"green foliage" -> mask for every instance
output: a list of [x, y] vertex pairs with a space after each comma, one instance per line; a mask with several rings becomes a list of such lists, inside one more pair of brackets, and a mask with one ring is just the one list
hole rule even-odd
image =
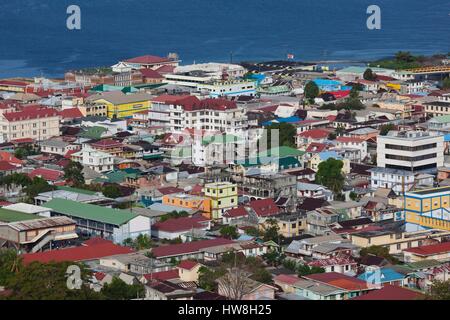
[[203, 266], [202, 265], [199, 269], [199, 280], [198, 278], [199, 287], [205, 290], [210, 291], [215, 291], [217, 288], [217, 284], [216, 280], [226, 274], [226, 269], [222, 267], [220, 267], [216, 269], [211, 269], [207, 267]]
[[374, 256], [382, 257], [389, 261], [389, 262], [393, 264], [397, 264], [399, 261], [389, 253], [389, 249], [385, 247], [373, 245], [365, 248], [360, 249], [360, 256], [363, 257], [370, 255], [376, 255]]
[[320, 184], [327, 187], [336, 194], [339, 194], [342, 190], [344, 183], [344, 175], [342, 174], [343, 162], [334, 158], [330, 158], [325, 161], [323, 161], [319, 164], [317, 173], [316, 174], [316, 183]]
[[277, 267], [278, 266], [283, 263], [285, 259], [285, 255], [275, 250], [271, 250], [262, 256], [263, 258], [269, 265]]
[[104, 186], [102, 192], [105, 197], [116, 199], [122, 196], [122, 193], [120, 187], [116, 184], [109, 184]]
[[7, 286], [10, 282], [23, 268], [22, 262], [20, 257], [15, 250], [7, 249], [0, 249], [0, 286]]
[[399, 70], [420, 67], [422, 63], [420, 63], [424, 58], [420, 56], [414, 56], [409, 52], [400, 51], [396, 53], [394, 58], [376, 61], [368, 65], [372, 67], [377, 67], [391, 69]]
[[[267, 139], [266, 144], [268, 149], [273, 148], [280, 146], [284, 146], [296, 148], [295, 140], [296, 132], [296, 128], [292, 125], [288, 123], [274, 123], [266, 127], [267, 131]], [[278, 145], [272, 147], [272, 134], [275, 132], [271, 130], [278, 130], [279, 138]], [[260, 146], [262, 149], [265, 144], [260, 142]], [[261, 139], [265, 139], [264, 134]]]
[[160, 222], [163, 222], [170, 219], [175, 219], [183, 217], [187, 217], [189, 216], [188, 212], [184, 211], [172, 211], [160, 217]]
[[444, 79], [442, 83], [442, 89], [450, 89], [450, 77], [448, 77]]
[[81, 278], [86, 284], [90, 274], [82, 264], [77, 264], [73, 262], [61, 262], [57, 263], [53, 262], [44, 264], [38, 262], [34, 262], [28, 265], [22, 266], [21, 270], [12, 278], [8, 282], [6, 288], [11, 289], [13, 292], [9, 299], [16, 300], [89, 300], [100, 299], [103, 297], [99, 294], [94, 292], [84, 284], [80, 290], [70, 290], [67, 285], [66, 271], [70, 265], [78, 265], [81, 270]]
[[237, 239], [239, 236], [239, 234], [236, 226], [226, 225], [228, 226], [223, 226], [220, 230], [220, 232], [221, 236], [222, 236], [229, 239]]
[[296, 261], [295, 261], [291, 259], [285, 259], [282, 263], [283, 267], [287, 269], [292, 271], [296, 271], [297, 269], [297, 265]]
[[305, 97], [309, 100], [315, 99], [319, 94], [320, 92], [319, 88], [315, 82], [311, 81], [305, 85], [304, 93]]
[[357, 199], [357, 195], [356, 193], [352, 191], [353, 192], [350, 192], [349, 196], [351, 200], [356, 201]]
[[250, 278], [254, 280], [259, 282], [268, 284], [272, 282], [272, 276], [268, 270], [264, 268], [258, 268], [251, 276]]
[[28, 175], [21, 173], [14, 173], [9, 175], [3, 176], [0, 177], [0, 185], [5, 186], [19, 185], [23, 187], [30, 185], [32, 181], [30, 177]]
[[41, 193], [51, 191], [56, 189], [53, 185], [48, 184], [48, 182], [44, 179], [40, 177], [34, 177], [29, 185], [26, 186], [24, 190], [28, 198], [28, 202], [33, 202], [33, 200], [37, 195]]
[[326, 271], [323, 268], [314, 266], [311, 267], [307, 265], [300, 265], [302, 264], [298, 265], [296, 270], [298, 275], [301, 276], [309, 275], [312, 274], [323, 273]]
[[15, 149], [14, 154], [15, 157], [19, 159], [24, 159], [28, 157], [28, 156], [40, 154], [40, 150], [33, 147], [32, 145], [28, 144], [23, 146], [22, 146]]
[[396, 129], [394, 128], [396, 127], [392, 124], [388, 124], [380, 126], [380, 135], [385, 136], [389, 133], [389, 131]]
[[280, 228], [279, 227], [277, 221], [274, 219], [268, 219], [265, 224], [264, 231], [263, 240], [266, 241], [274, 241], [275, 243], [279, 243], [282, 237], [279, 233]]
[[372, 70], [373, 69], [367, 68], [364, 73], [363, 76], [364, 79], [369, 81], [373, 81], [376, 80], [377, 76], [376, 75]]
[[450, 300], [450, 280], [442, 281], [434, 280], [431, 285], [429, 293], [426, 295], [426, 299], [429, 300]]
[[85, 183], [84, 177], [82, 171], [83, 169], [83, 165], [78, 162], [70, 161], [70, 162], [64, 169], [64, 178], [72, 183], [75, 187], [79, 187], [84, 185]]
[[247, 228], [245, 232], [246, 232], [247, 235], [254, 237], [260, 237], [261, 233], [258, 228], [252, 227], [248, 228]]
[[149, 235], [143, 234], [139, 234], [134, 240], [130, 238], [125, 239], [122, 243], [125, 246], [131, 247], [137, 250], [143, 250], [152, 248], [156, 246], [155, 244]]
[[124, 281], [117, 277], [114, 277], [110, 284], [105, 284], [101, 291], [104, 297], [109, 300], [129, 300], [137, 298], [143, 298], [145, 295], [145, 290], [143, 284], [139, 284], [127, 285]]

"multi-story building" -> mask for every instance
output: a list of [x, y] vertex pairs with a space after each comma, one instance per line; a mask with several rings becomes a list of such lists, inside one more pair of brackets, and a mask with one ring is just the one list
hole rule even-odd
[[136, 113], [149, 110], [150, 106], [150, 100], [152, 96], [146, 93], [138, 93], [126, 94], [121, 91], [114, 91], [110, 92], [106, 92], [92, 95], [86, 99], [86, 104], [91, 107], [96, 107], [103, 111], [106, 108], [108, 118], [115, 119], [131, 118], [135, 112]]
[[[44, 218], [30, 214], [28, 220], [22, 220], [5, 223], [0, 224], [0, 247], [8, 247], [15, 248], [24, 252], [28, 252], [35, 253], [42, 249], [53, 245], [57, 245], [61, 241], [79, 238], [76, 232], [76, 222], [67, 217], [60, 217]], [[23, 215], [27, 214], [21, 213]]]
[[446, 101], [442, 99], [442, 100], [435, 101], [431, 102], [425, 102], [423, 105], [425, 110], [424, 110], [427, 116], [436, 116], [449, 115], [450, 113], [450, 101]]
[[42, 141], [60, 135], [60, 121], [61, 117], [58, 111], [52, 108], [47, 108], [35, 106], [24, 107], [21, 111], [19, 111], [4, 113], [0, 116], [0, 139], [4, 142], [19, 139], [30, 138], [38, 141]]
[[122, 72], [120, 71], [135, 69], [135, 70], [144, 69], [151, 69], [156, 70], [164, 66], [168, 66], [177, 67], [180, 62], [176, 54], [172, 54], [167, 57], [162, 57], [150, 55], [141, 56], [121, 61], [117, 65], [112, 66], [112, 70], [118, 72]]
[[220, 134], [201, 137], [194, 137], [194, 140], [192, 144], [192, 162], [197, 166], [203, 167], [209, 165], [213, 165], [230, 164], [245, 157], [245, 149], [246, 145], [245, 140], [237, 136], [228, 134]]
[[200, 211], [206, 216], [211, 216], [211, 199], [207, 197], [188, 194], [186, 193], [177, 193], [173, 194], [167, 194], [162, 197], [162, 204], [173, 206]]
[[71, 157], [72, 160], [78, 162], [87, 167], [97, 172], [105, 172], [112, 171], [114, 167], [114, 158], [111, 154], [104, 152], [98, 151], [94, 149], [87, 147], [80, 151], [72, 154]]
[[71, 151], [72, 150], [77, 150], [81, 147], [77, 146], [79, 145], [71, 144], [62, 140], [52, 139], [48, 140], [45, 140], [40, 143], [41, 152], [44, 153], [55, 154], [63, 156], [67, 154], [67, 152]]
[[392, 189], [396, 194], [402, 194], [407, 191], [416, 186], [428, 186], [433, 187], [434, 179], [433, 175], [425, 174], [417, 174], [410, 171], [386, 168], [376, 167], [368, 170], [371, 175], [371, 186], [373, 189], [384, 188]]
[[203, 191], [206, 197], [209, 197], [211, 200], [211, 216], [208, 218], [215, 220], [222, 219], [222, 214], [228, 210], [234, 208], [238, 207], [238, 190], [237, 185], [230, 182], [217, 182], [213, 183], [205, 184]]
[[441, 135], [433, 135], [427, 132], [413, 131], [409, 132], [401, 131], [391, 131], [385, 136], [379, 136], [377, 142], [377, 166], [384, 168], [397, 169], [415, 172], [420, 171], [435, 172], [437, 168], [443, 166], [444, 160], [444, 137]]
[[446, 230], [450, 232], [450, 187], [441, 187], [409, 192], [405, 192], [405, 202], [404, 217], [407, 222], [421, 227]]
[[216, 81], [211, 83], [199, 84], [197, 86], [197, 91], [208, 94], [212, 98], [232, 96], [238, 96], [243, 95], [252, 96], [256, 95], [256, 82], [248, 80], [225, 80], [221, 81]]

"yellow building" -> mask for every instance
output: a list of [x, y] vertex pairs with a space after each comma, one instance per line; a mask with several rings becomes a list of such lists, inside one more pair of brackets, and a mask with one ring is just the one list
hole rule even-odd
[[372, 246], [382, 246], [388, 248], [390, 254], [395, 254], [402, 253], [403, 250], [429, 244], [433, 240], [441, 241], [450, 235], [450, 232], [437, 230], [426, 230], [411, 232], [387, 230], [382, 230], [378, 231], [363, 231], [355, 233], [349, 235], [352, 244], [356, 245], [362, 248], [366, 248]]
[[439, 229], [450, 231], [450, 187], [443, 187], [439, 188], [435, 188], [405, 193], [405, 202], [404, 217], [407, 222], [428, 228]]
[[86, 99], [87, 103], [102, 110], [106, 108], [107, 117], [111, 119], [116, 118], [120, 119], [127, 118], [131, 118], [136, 113], [149, 110], [151, 103], [150, 104], [151, 95], [139, 92], [126, 94], [121, 91], [114, 91], [112, 92], [104, 92], [91, 96]]
[[211, 198], [211, 216], [210, 218], [215, 220], [222, 219], [222, 214], [229, 209], [234, 208], [238, 206], [238, 192], [237, 185], [229, 182], [219, 182], [213, 183], [205, 184], [203, 191], [206, 197]]
[[202, 211], [206, 217], [211, 215], [211, 202], [210, 198], [181, 193], [174, 194], [164, 195], [162, 199], [162, 203], [166, 205], [177, 206], [183, 208]]

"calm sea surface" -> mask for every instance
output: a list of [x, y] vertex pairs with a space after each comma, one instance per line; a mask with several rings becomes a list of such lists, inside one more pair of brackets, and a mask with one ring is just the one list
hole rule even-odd
[[[288, 52], [294, 54], [296, 60], [341, 60], [362, 61], [389, 56], [399, 50], [406, 50], [419, 54], [430, 54], [450, 51], [450, 0], [444, 0], [183, 0], [15, 0], [11, 1], [1, 0], [0, 5], [0, 77], [45, 75], [50, 76], [60, 76], [68, 69], [101, 65], [112, 65], [120, 59], [146, 54], [165, 55], [170, 52], [177, 52], [184, 63], [215, 61], [229, 61], [231, 51], [234, 61], [271, 59], [285, 59]], [[66, 28], [66, 8], [72, 4], [80, 5], [82, 14], [82, 31], [71, 31]], [[366, 26], [366, 9], [371, 3], [381, 7], [382, 30], [369, 31]]]

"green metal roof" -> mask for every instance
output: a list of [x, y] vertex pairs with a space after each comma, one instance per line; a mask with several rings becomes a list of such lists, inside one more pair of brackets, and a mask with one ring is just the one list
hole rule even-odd
[[437, 266], [442, 265], [442, 262], [439, 261], [434, 259], [430, 259], [428, 260], [418, 261], [416, 262], [408, 263], [407, 266], [408, 267], [414, 270], [418, 270], [422, 269], [429, 268]]
[[3, 222], [8, 223], [20, 221], [33, 220], [43, 218], [40, 216], [16, 211], [0, 208], [0, 221]]
[[126, 172], [119, 170], [115, 171], [114, 171], [104, 174], [105, 178], [98, 178], [94, 180], [97, 182], [101, 182], [120, 183], [124, 181], [125, 181], [127, 174]]
[[92, 92], [104, 92], [115, 91], [119, 91], [123, 89], [124, 87], [117, 86], [111, 85], [103, 84], [95, 87], [90, 90]]
[[42, 206], [49, 208], [58, 213], [74, 217], [96, 221], [119, 226], [126, 223], [138, 215], [127, 210], [122, 210], [109, 208], [96, 205], [81, 203], [74, 201], [63, 199], [55, 198], [45, 204]]
[[282, 147], [274, 148], [261, 152], [258, 157], [268, 157], [268, 156], [284, 158], [282, 157], [298, 157], [303, 155], [306, 153], [303, 151], [301, 151], [295, 148], [284, 146], [280, 146]]
[[100, 139], [103, 133], [104, 133], [108, 130], [106, 128], [97, 126], [93, 126], [95, 127], [91, 127], [81, 133], [80, 136], [86, 138], [96, 139]]
[[431, 121], [436, 122], [436, 121], [440, 123], [449, 123], [450, 121], [450, 115], [441, 115], [443, 116], [433, 117], [431, 120]]

